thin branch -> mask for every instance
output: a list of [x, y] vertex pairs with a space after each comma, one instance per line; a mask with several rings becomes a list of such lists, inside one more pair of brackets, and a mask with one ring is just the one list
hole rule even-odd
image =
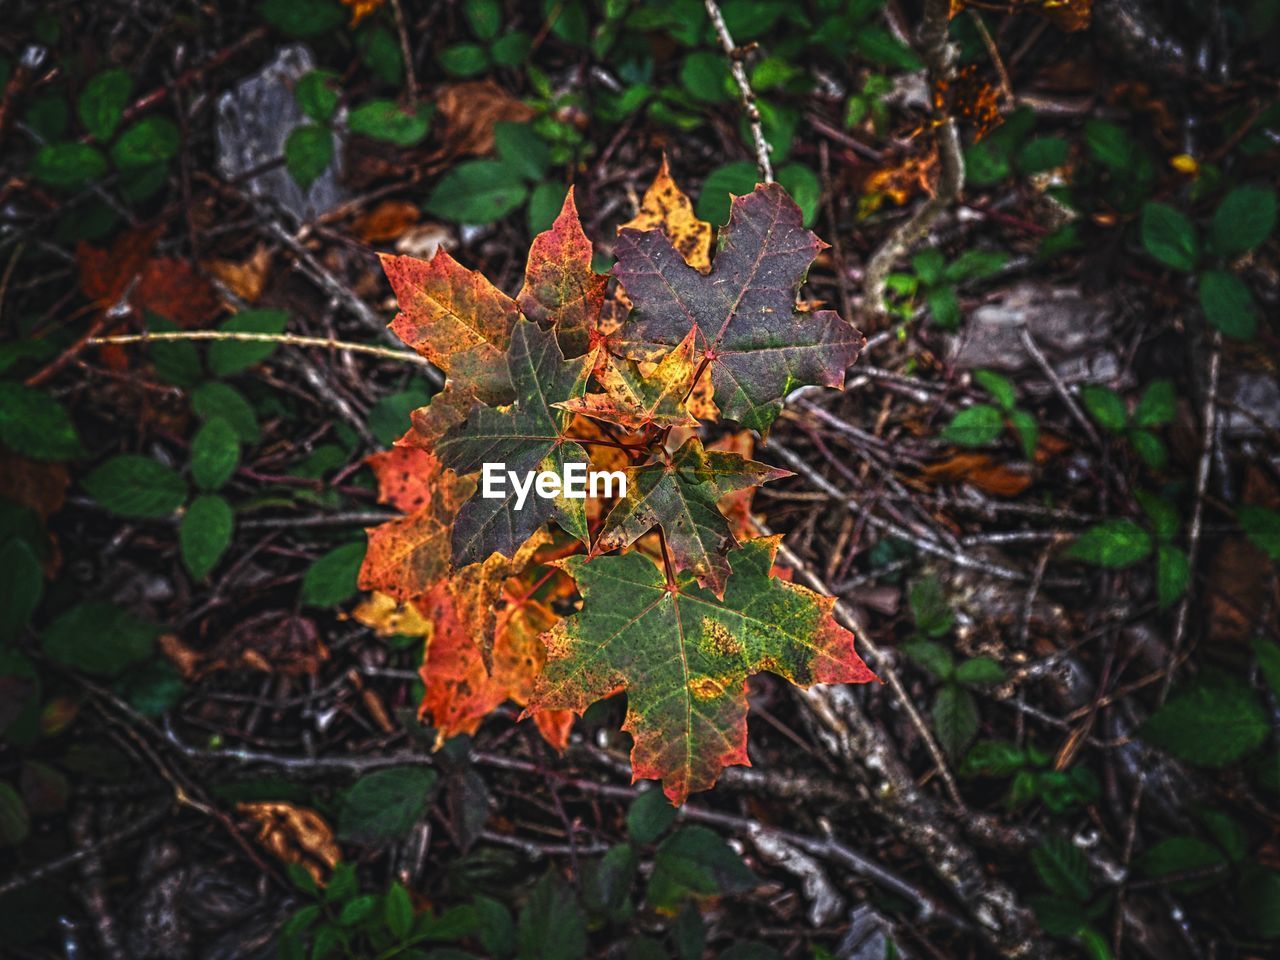
[[[705, 0], [705, 6], [722, 48], [729, 60], [732, 74], [738, 88], [742, 105], [748, 119], [753, 141], [758, 169], [763, 182], [770, 183], [774, 181], [773, 170], [769, 156], [770, 147], [764, 136], [761, 115], [744, 66], [744, 51], [736, 46], [716, 0]], [[949, 0], [943, 0], [944, 7]]]
[[202, 331], [151, 332], [101, 337], [90, 337], [84, 342], [91, 346], [130, 344], [154, 341], [231, 341], [280, 344], [290, 346], [323, 348], [355, 352], [422, 366], [430, 366], [430, 361], [418, 354], [387, 347], [341, 341], [330, 338], [314, 337], [289, 334], [277, 334], [207, 330]]
[[[896, 260], [927, 234], [938, 217], [952, 204], [964, 187], [965, 171], [959, 129], [954, 117], [947, 116], [936, 119], [941, 172], [935, 194], [884, 240], [867, 263], [864, 273], [865, 307], [874, 316], [886, 315], [885, 294], [888, 276]], [[926, 0], [922, 24], [919, 32], [920, 44], [932, 83], [950, 79], [953, 71], [955, 52], [947, 38], [951, 0]]]

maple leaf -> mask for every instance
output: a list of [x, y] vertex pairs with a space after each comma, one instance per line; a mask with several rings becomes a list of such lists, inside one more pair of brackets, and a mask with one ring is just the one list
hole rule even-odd
[[519, 314], [517, 304], [478, 273], [462, 266], [441, 248], [429, 262], [405, 255], [380, 254], [383, 269], [397, 297], [400, 311], [389, 327], [404, 342], [459, 383], [463, 383], [481, 399], [499, 402], [509, 397], [503, 357]]
[[[461, 475], [479, 471], [485, 462], [498, 462], [517, 475], [545, 470], [564, 476], [567, 463], [589, 463], [582, 446], [566, 438], [565, 429], [571, 414], [555, 405], [584, 393], [590, 359], [589, 355], [566, 362], [554, 334], [527, 320], [519, 320], [513, 331], [505, 363], [516, 400], [499, 408], [476, 404], [466, 422], [448, 432], [435, 447], [441, 461]], [[454, 564], [459, 566], [486, 558], [495, 551], [509, 557], [546, 521], [554, 518], [565, 531], [584, 541], [588, 535], [584, 502], [561, 495], [553, 499], [531, 494], [519, 510], [513, 484], [508, 483], [506, 498], [485, 498], [474, 495], [461, 507], [454, 523], [452, 538]]]
[[617, 357], [600, 348], [593, 376], [605, 392], [590, 394], [560, 403], [561, 408], [621, 426], [629, 430], [639, 430], [650, 427], [697, 426], [697, 420], [687, 409], [685, 402], [691, 391], [696, 370], [694, 358], [695, 331], [691, 331], [679, 346], [665, 357], [646, 376], [636, 361]]
[[670, 175], [668, 161], [664, 153], [660, 169], [643, 197], [639, 211], [630, 221], [620, 227], [643, 231], [661, 229], [673, 246], [690, 266], [705, 274], [711, 269], [712, 224], [696, 217], [691, 200], [676, 184]]
[[595, 545], [596, 553], [627, 546], [655, 526], [661, 527], [676, 571], [689, 569], [703, 586], [723, 597], [731, 565], [724, 554], [737, 542], [726, 517], [718, 510], [718, 501], [727, 494], [790, 475], [789, 472], [746, 459], [735, 453], [706, 450], [696, 437], [691, 437], [668, 459], [627, 469], [627, 494], [610, 512]]
[[765, 669], [797, 684], [864, 682], [876, 679], [854, 650], [854, 636], [835, 622], [830, 612], [835, 601], [769, 575], [780, 536], [749, 541], [730, 555], [731, 570], [723, 602], [684, 575], [670, 588], [660, 568], [638, 552], [597, 558], [570, 557], [561, 564], [577, 581], [584, 608], [545, 635], [548, 661], [537, 683], [530, 709], [568, 709], [579, 715], [596, 701], [626, 689], [628, 705], [624, 728], [633, 735], [633, 779], [662, 778], [667, 798], [679, 805], [691, 792], [712, 787], [722, 767], [749, 763], [746, 749], [747, 677]]
[[591, 332], [596, 326], [604, 299], [607, 277], [595, 273], [592, 267], [592, 246], [581, 225], [575, 204], [573, 188], [569, 188], [561, 211], [550, 229], [533, 238], [527, 262], [525, 283], [516, 300], [524, 316], [544, 326], [553, 326], [566, 356], [575, 358], [587, 350]]
[[621, 230], [616, 247], [618, 262], [613, 270], [634, 306], [623, 351], [638, 359], [653, 359], [679, 344], [693, 326], [699, 333], [698, 344], [710, 366], [715, 400], [723, 416], [765, 434], [777, 415], [787, 394], [805, 384], [842, 387], [844, 372], [859, 354], [865, 339], [832, 310], [796, 311], [796, 296], [810, 264], [825, 244], [802, 226], [802, 213], [778, 184], [763, 184], [746, 197], [734, 197], [729, 222], [720, 233], [719, 248], [710, 274], [704, 276], [688, 265], [661, 231]]
[[366, 530], [369, 542], [358, 580], [360, 589], [381, 591], [400, 601], [420, 595], [450, 573], [451, 549], [451, 525], [456, 512], [475, 489], [474, 479], [460, 477], [445, 469], [436, 456], [415, 447], [399, 446], [367, 458], [379, 484], [379, 500], [403, 511], [408, 515]]

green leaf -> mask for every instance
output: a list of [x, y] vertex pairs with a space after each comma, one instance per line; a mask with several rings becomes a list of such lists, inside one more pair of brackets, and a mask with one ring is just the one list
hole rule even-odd
[[187, 495], [187, 487], [181, 476], [170, 468], [149, 457], [133, 454], [123, 454], [109, 459], [89, 473], [82, 481], [82, 485], [92, 498], [107, 510], [120, 516], [134, 518], [159, 518], [169, 516], [181, 506]]
[[957, 682], [970, 686], [979, 686], [1000, 683], [1006, 679], [1004, 670], [999, 663], [989, 657], [976, 657], [962, 662], [955, 672], [955, 678]]
[[938, 637], [948, 632], [955, 623], [955, 614], [949, 603], [938, 578], [934, 576], [926, 576], [912, 583], [909, 594], [909, 602], [915, 626], [920, 632], [929, 637]]
[[345, 927], [357, 926], [371, 917], [375, 912], [377, 905], [377, 898], [371, 894], [356, 897], [344, 904], [338, 918], [339, 925]]
[[675, 910], [687, 895], [707, 896], [742, 893], [754, 888], [758, 881], [739, 856], [721, 837], [706, 827], [686, 824], [670, 835], [658, 846], [647, 894], [648, 904], [659, 910]]
[[795, 683], [865, 682], [873, 676], [853, 650], [853, 637], [831, 619], [831, 600], [771, 576], [776, 539], [749, 540], [729, 554], [731, 571], [722, 602], [687, 575], [678, 575], [670, 589], [661, 568], [647, 556], [637, 553], [596, 557], [589, 562], [577, 555], [562, 562], [585, 599], [579, 612], [557, 624], [547, 636], [548, 659], [530, 702], [533, 709], [571, 709], [580, 714], [592, 703], [625, 688], [629, 697], [625, 728], [633, 737], [632, 764], [636, 778], [662, 778], [667, 797], [678, 804], [692, 791], [711, 787], [723, 766], [745, 760], [746, 678], [763, 668]]
[[966, 280], [978, 280], [987, 278], [998, 272], [1008, 262], [1008, 254], [1003, 251], [993, 250], [971, 249], [964, 252], [944, 269], [944, 279], [957, 283]]
[[1127, 518], [1100, 522], [1078, 536], [1066, 552], [1066, 556], [1096, 566], [1112, 569], [1121, 569], [1134, 565], [1149, 556], [1152, 548], [1151, 535]]
[[259, 13], [269, 23], [287, 36], [295, 38], [310, 37], [327, 32], [343, 25], [349, 19], [347, 10], [334, 0], [265, 0], [259, 7]]
[[1058, 137], [1039, 137], [1031, 140], [1022, 146], [1018, 154], [1018, 166], [1025, 174], [1035, 174], [1063, 166], [1066, 162], [1069, 151], [1069, 144], [1065, 139]]
[[[268, 359], [280, 347], [277, 343], [217, 341], [209, 347], [208, 362], [211, 372], [220, 377], [231, 376]], [[283, 310], [246, 310], [235, 315], [220, 325], [219, 329], [224, 332], [243, 333], [282, 334], [290, 317]]]
[[347, 127], [352, 132], [402, 147], [415, 146], [423, 140], [429, 131], [434, 109], [432, 104], [423, 104], [414, 112], [405, 112], [392, 100], [372, 100], [352, 110], [347, 118]]
[[1232, 763], [1258, 747], [1265, 741], [1270, 731], [1267, 715], [1250, 688], [1232, 677], [1221, 675], [1200, 679], [1187, 690], [1168, 700], [1148, 721], [1141, 730], [1141, 736], [1150, 743], [1193, 765], [1216, 768]]
[[1179, 548], [1163, 543], [1157, 550], [1157, 602], [1161, 610], [1167, 609], [1185, 593], [1190, 579], [1189, 561], [1186, 553]]
[[[1158, 877], [1226, 865], [1226, 860], [1219, 850], [1207, 842], [1191, 836], [1182, 836], [1165, 839], [1138, 857], [1135, 866], [1146, 877]], [[1186, 880], [1171, 885], [1170, 889], [1180, 893], [1194, 893], [1213, 885], [1215, 879], [1211, 877], [1206, 879]]]
[[1000, 408], [1006, 412], [1012, 411], [1016, 403], [1016, 393], [1012, 382], [1006, 378], [990, 370], [980, 369], [973, 372], [973, 379], [995, 399]]
[[665, 797], [659, 789], [651, 789], [642, 793], [632, 802], [627, 815], [628, 834], [634, 842], [641, 844], [655, 843], [658, 839], [675, 821], [676, 810]]
[[1066, 838], [1048, 835], [1030, 854], [1033, 866], [1044, 884], [1051, 892], [1074, 902], [1082, 903], [1088, 900], [1092, 892], [1087, 862], [1082, 851]]
[[240, 456], [239, 438], [233, 426], [223, 417], [212, 417], [196, 433], [192, 441], [190, 463], [192, 478], [200, 489], [207, 491], [216, 491], [226, 484], [237, 468]]
[[1043, 932], [1053, 936], [1067, 938], [1076, 937], [1087, 925], [1089, 921], [1082, 904], [1076, 901], [1049, 895], [1036, 895], [1027, 899]]
[[1275, 226], [1277, 211], [1276, 193], [1273, 189], [1246, 185], [1232, 190], [1223, 200], [1215, 212], [1210, 229], [1210, 243], [1214, 251], [1221, 256], [1230, 258], [1254, 249], [1266, 240]]
[[947, 684], [940, 689], [934, 701], [931, 713], [932, 725], [939, 744], [948, 757], [954, 760], [962, 755], [975, 738], [978, 727], [978, 716], [977, 707], [972, 695], [968, 690], [953, 684]]
[[219, 383], [206, 383], [197, 388], [191, 395], [192, 409], [204, 420], [222, 416], [231, 424], [244, 444], [256, 444], [260, 438], [260, 429], [252, 407], [240, 392], [225, 384]]
[[531, 51], [532, 45], [532, 39], [529, 34], [522, 31], [511, 31], [496, 40], [491, 46], [489, 52], [496, 65], [512, 68], [517, 68], [524, 64]]
[[398, 40], [387, 26], [372, 17], [356, 31], [356, 45], [361, 58], [372, 73], [385, 84], [399, 88], [403, 82], [404, 67]]
[[30, 825], [29, 815], [21, 796], [7, 783], [0, 781], [0, 847], [11, 847], [20, 845], [28, 837]]
[[167, 659], [153, 657], [131, 669], [116, 686], [117, 692], [139, 713], [148, 718], [158, 718], [176, 705], [186, 691], [186, 686], [176, 667]]
[[122, 171], [135, 170], [164, 162], [176, 155], [180, 144], [180, 134], [177, 126], [166, 117], [152, 116], [139, 121], [122, 132], [110, 150], [116, 167]]
[[936, 325], [945, 330], [953, 330], [958, 328], [961, 318], [961, 310], [956, 290], [953, 285], [946, 283], [931, 287], [925, 292], [925, 301], [929, 311]]
[[44, 392], [15, 382], [3, 381], [0, 385], [0, 444], [23, 456], [42, 461], [66, 460], [84, 456], [85, 452], [73, 423], [61, 403]]
[[414, 766], [402, 766], [376, 771], [363, 776], [354, 784], [343, 799], [338, 819], [340, 839], [369, 846], [382, 846], [403, 839], [425, 815], [430, 805], [432, 792], [438, 775], [432, 770]]
[[1239, 880], [1237, 891], [1242, 914], [1246, 918], [1250, 928], [1260, 937], [1267, 940], [1280, 940], [1280, 872], [1251, 864], [1242, 874]]
[[821, 184], [817, 175], [807, 167], [798, 163], [788, 163], [777, 170], [777, 180], [791, 196], [802, 212], [802, 224], [806, 227], [812, 226], [816, 218], [821, 199]]
[[1258, 634], [1252, 641], [1252, 648], [1264, 677], [1276, 696], [1280, 697], [1280, 645]]
[[1034, 461], [1038, 443], [1039, 429], [1035, 419], [1029, 412], [1016, 408], [1009, 412], [1010, 421], [1022, 447], [1025, 459]]
[[971, 447], [981, 446], [992, 442], [1000, 435], [1004, 428], [1004, 420], [1001, 411], [995, 406], [988, 404], [975, 404], [958, 412], [952, 420], [943, 430], [940, 435], [942, 439], [962, 446]]
[[572, 891], [555, 873], [547, 873], [535, 884], [532, 894], [520, 913], [519, 924], [519, 953], [521, 960], [580, 960], [587, 955], [586, 920], [575, 899]]
[[1262, 551], [1273, 561], [1280, 560], [1280, 512], [1265, 507], [1254, 505], [1242, 505], [1237, 510], [1237, 521], [1251, 543]]
[[[185, 389], [194, 388], [205, 378], [200, 353], [195, 344], [189, 341], [155, 341], [147, 344], [147, 348], [158, 377], [166, 382]], [[174, 332], [179, 330], [178, 326], [165, 318], [153, 313], [147, 312], [146, 317], [147, 330], [155, 332]]]
[[109, 603], [89, 602], [74, 607], [60, 616], [45, 630], [41, 640], [43, 651], [51, 659], [67, 667], [97, 676], [117, 676], [130, 664], [143, 660], [151, 655], [159, 631], [157, 627]]
[[999, 777], [1011, 776], [1024, 768], [1027, 762], [1023, 751], [1016, 745], [1007, 741], [984, 740], [973, 745], [959, 768], [962, 775], [969, 777], [980, 775]]
[[470, 77], [484, 72], [489, 65], [489, 57], [484, 47], [473, 43], [458, 43], [450, 46], [441, 51], [438, 57], [438, 62], [445, 72], [457, 77]]
[[861, 56], [872, 63], [905, 71], [916, 71], [923, 68], [923, 63], [914, 51], [885, 28], [876, 24], [864, 24], [854, 37], [854, 47]]
[[1086, 409], [1097, 423], [1105, 429], [1114, 433], [1124, 432], [1128, 422], [1128, 413], [1124, 401], [1119, 394], [1108, 388], [1092, 383], [1081, 386], [1080, 395]]
[[44, 146], [34, 156], [30, 169], [31, 176], [39, 183], [57, 189], [69, 191], [78, 189], [105, 176], [108, 169], [107, 161], [100, 151], [92, 145], [75, 142], [63, 142]]
[[671, 937], [676, 949], [677, 960], [701, 960], [704, 951], [707, 936], [706, 928], [696, 903], [688, 902], [677, 916], [671, 928]]
[[1194, 226], [1181, 212], [1166, 204], [1150, 200], [1142, 207], [1141, 222], [1141, 236], [1144, 247], [1151, 256], [1160, 262], [1175, 269], [1188, 272], [1194, 269], [1198, 258], [1198, 244]]
[[[626, 921], [634, 914], [635, 906], [632, 900], [631, 893], [639, 865], [639, 854], [631, 843], [622, 843], [612, 847], [601, 857], [591, 862], [583, 874], [582, 891], [584, 904], [590, 913], [600, 918], [618, 922]], [[663, 798], [662, 803], [670, 810], [670, 804]], [[652, 791], [661, 798], [661, 790]]]
[[923, 285], [930, 286], [937, 284], [941, 280], [945, 263], [943, 254], [935, 248], [930, 248], [915, 254], [912, 258], [912, 268]]
[[305, 191], [325, 172], [333, 158], [333, 139], [331, 131], [326, 127], [315, 124], [306, 124], [297, 127], [289, 134], [284, 147], [284, 156], [287, 169], [300, 188]]
[[1155, 494], [1142, 490], [1135, 490], [1135, 497], [1151, 522], [1158, 542], [1170, 542], [1176, 535], [1181, 524], [1181, 520], [1176, 506], [1171, 502]]
[[6, 644], [17, 638], [38, 607], [44, 591], [44, 577], [42, 565], [30, 545], [18, 538], [12, 538], [0, 546], [0, 645]]
[[1088, 120], [1084, 126], [1086, 147], [1094, 158], [1111, 170], [1113, 174], [1122, 177], [1131, 173], [1135, 166], [1135, 159], [1141, 152], [1141, 148], [1124, 128], [1114, 123], [1100, 120]]
[[696, 213], [699, 218], [717, 225], [725, 223], [729, 218], [731, 197], [751, 194], [757, 181], [758, 173], [755, 164], [747, 161], [737, 161], [715, 168], [705, 179], [696, 204]]
[[1217, 270], [1210, 270], [1202, 273], [1199, 279], [1199, 298], [1201, 307], [1209, 324], [1229, 337], [1241, 340], [1252, 340], [1257, 333], [1258, 317], [1257, 309], [1252, 295], [1245, 284], [1233, 273]]
[[100, 72], [87, 82], [77, 100], [77, 113], [82, 124], [92, 137], [104, 143], [112, 137], [122, 117], [132, 89], [132, 79], [127, 71], [120, 69], [110, 69]]
[[202, 580], [213, 570], [230, 545], [234, 528], [234, 514], [228, 503], [221, 496], [206, 494], [197, 497], [186, 510], [179, 529], [179, 543], [184, 564], [194, 579]]
[[497, 35], [503, 20], [502, 10], [498, 0], [465, 0], [462, 6], [463, 13], [472, 31], [479, 40], [492, 41]]
[[921, 666], [934, 680], [945, 681], [950, 680], [954, 673], [954, 659], [949, 650], [941, 644], [929, 640], [917, 639], [904, 642], [899, 649], [911, 659]]
[[409, 428], [411, 412], [427, 405], [432, 396], [419, 386], [405, 391], [388, 395], [382, 398], [370, 409], [367, 420], [367, 425], [377, 441], [384, 446], [389, 446], [402, 437]]
[[537, 185], [531, 193], [527, 211], [527, 221], [530, 233], [536, 235], [551, 228], [564, 203], [567, 193], [567, 188], [563, 183], [556, 181], [549, 181]]
[[696, 100], [706, 103], [723, 103], [733, 98], [727, 85], [732, 82], [728, 66], [722, 53], [702, 50], [691, 53], [684, 60], [679, 73], [681, 84]]
[[542, 180], [551, 164], [550, 148], [545, 140], [536, 133], [532, 124], [501, 121], [494, 125], [494, 141], [499, 157], [510, 169], [526, 179], [535, 182]]
[[988, 139], [970, 146], [965, 152], [966, 180], [978, 187], [991, 186], [1005, 179], [1012, 171], [1007, 151]]
[[333, 117], [339, 101], [338, 74], [327, 70], [312, 70], [300, 78], [295, 89], [295, 96], [303, 113], [311, 119], [322, 124], [326, 123]]
[[425, 205], [426, 211], [443, 218], [467, 224], [486, 224], [502, 218], [521, 206], [527, 198], [527, 188], [504, 162], [493, 160], [474, 160], [455, 165], [438, 181]]
[[515, 923], [508, 908], [502, 902], [487, 896], [479, 895], [474, 898], [473, 903], [477, 921], [477, 936], [482, 946], [489, 956], [500, 959], [513, 956], [518, 948], [518, 944]]
[[1133, 415], [1133, 425], [1140, 427], [1152, 427], [1164, 425], [1172, 421], [1176, 413], [1176, 398], [1172, 380], [1162, 378], [1151, 382], [1141, 396]]
[[721, 596], [730, 568], [724, 551], [737, 543], [728, 521], [717, 505], [730, 492], [754, 488], [789, 473], [727, 452], [705, 450], [698, 437], [691, 437], [667, 460], [626, 469], [626, 491], [609, 513], [594, 545], [597, 552], [627, 547], [656, 526], [663, 531], [674, 571], [690, 570], [701, 585]]
[[1138, 429], [1131, 429], [1128, 434], [1129, 439], [1140, 459], [1151, 469], [1158, 472], [1164, 469], [1168, 461], [1168, 451], [1163, 441], [1156, 435], [1148, 430]]
[[367, 544], [363, 542], [356, 542], [337, 547], [322, 556], [309, 567], [303, 579], [301, 593], [301, 601], [307, 605], [327, 607], [340, 604], [355, 596], [358, 591], [357, 583], [359, 570], [363, 562]]

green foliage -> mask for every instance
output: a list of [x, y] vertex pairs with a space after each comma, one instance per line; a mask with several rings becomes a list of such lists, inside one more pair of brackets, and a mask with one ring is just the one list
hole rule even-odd
[[343, 800], [338, 821], [338, 833], [343, 840], [370, 846], [383, 846], [405, 838], [429, 808], [438, 777], [436, 771], [414, 766], [403, 766], [379, 770], [362, 776], [347, 792]]
[[52, 660], [66, 667], [96, 676], [116, 677], [132, 664], [145, 659], [151, 654], [158, 631], [155, 626], [109, 603], [90, 602], [77, 605], [59, 616], [42, 634], [41, 643], [45, 654]]
[[1092, 565], [1112, 569], [1123, 569], [1134, 565], [1150, 555], [1152, 548], [1151, 536], [1138, 525], [1126, 519], [1104, 521], [1088, 529], [1076, 538], [1066, 552], [1067, 556]]
[[234, 427], [223, 417], [212, 417], [197, 430], [191, 444], [191, 474], [196, 486], [205, 491], [217, 491], [227, 483], [237, 468], [240, 456], [240, 441]]
[[1177, 270], [1190, 272], [1196, 265], [1200, 253], [1195, 227], [1188, 218], [1169, 205], [1151, 200], [1142, 208], [1141, 227], [1142, 242], [1148, 253], [1163, 264]]
[[402, 147], [416, 146], [428, 135], [434, 107], [426, 103], [413, 112], [405, 112], [392, 100], [371, 100], [352, 110], [347, 118], [347, 127], [352, 132]]
[[287, 138], [284, 149], [284, 156], [287, 169], [296, 182], [305, 190], [328, 169], [333, 157], [333, 140], [331, 131], [325, 127], [313, 124], [305, 124], [294, 129]]
[[313, 70], [301, 77], [295, 90], [295, 95], [300, 108], [307, 117], [321, 124], [328, 123], [336, 111], [340, 96], [337, 86], [338, 75], [329, 70]]
[[1264, 552], [1272, 561], [1280, 560], [1280, 512], [1269, 508], [1253, 505], [1243, 505], [1237, 509], [1237, 518], [1242, 530], [1253, 545]]
[[1033, 746], [1020, 747], [1007, 741], [985, 740], [974, 744], [958, 768], [961, 776], [1011, 778], [1004, 802], [1012, 810], [1034, 801], [1042, 803], [1053, 813], [1063, 813], [1095, 802], [1101, 792], [1098, 781], [1088, 768], [1079, 764], [1064, 770], [1054, 770], [1051, 756]]
[[1193, 765], [1215, 768], [1233, 763], [1259, 747], [1267, 739], [1270, 729], [1266, 712], [1250, 688], [1235, 678], [1225, 675], [1201, 676], [1188, 688], [1176, 694], [1154, 713], [1141, 730], [1142, 739]]
[[[210, 371], [219, 378], [236, 374], [265, 360], [276, 352], [279, 344], [253, 342], [217, 341], [210, 345], [207, 358]], [[226, 332], [276, 334], [283, 333], [288, 322], [288, 315], [282, 310], [247, 310], [235, 315], [220, 325], [219, 329]]]
[[1225, 335], [1237, 339], [1252, 339], [1257, 333], [1258, 313], [1252, 295], [1247, 287], [1236, 274], [1221, 270], [1206, 270], [1199, 275], [1199, 298], [1201, 307], [1208, 322]]
[[528, 190], [524, 183], [515, 178], [507, 164], [493, 160], [473, 160], [455, 165], [438, 181], [424, 207], [430, 213], [459, 223], [484, 224], [501, 218], [519, 208], [527, 200]]
[[104, 143], [110, 140], [120, 123], [133, 87], [133, 81], [128, 72], [122, 69], [108, 69], [97, 74], [86, 83], [77, 100], [77, 114], [84, 128], [97, 140]]
[[225, 499], [215, 494], [205, 494], [195, 498], [184, 513], [179, 530], [179, 543], [184, 564], [195, 579], [203, 579], [213, 570], [230, 545], [234, 528], [234, 513]]
[[181, 506], [187, 495], [187, 485], [177, 472], [151, 458], [134, 454], [122, 454], [105, 461], [83, 478], [82, 485], [88, 494], [107, 510], [122, 517], [137, 518], [156, 518], [169, 516]]
[[627, 816], [627, 829], [632, 840], [639, 844], [651, 844], [656, 842], [674, 822], [676, 815], [676, 810], [667, 800], [659, 789], [651, 789], [639, 795], [632, 803]]
[[33, 158], [30, 169], [31, 175], [37, 182], [56, 189], [67, 191], [77, 190], [105, 176], [108, 169], [107, 161], [99, 150], [88, 144], [68, 142], [52, 144], [42, 147]]
[[16, 453], [38, 460], [66, 460], [83, 456], [85, 452], [71, 418], [62, 404], [38, 390], [14, 382], [0, 381], [0, 444]]
[[309, 567], [302, 581], [301, 599], [304, 604], [325, 607], [341, 604], [358, 593], [357, 581], [360, 568], [364, 558], [366, 546], [363, 540], [334, 548], [322, 556]]
[[1223, 198], [1212, 219], [1209, 237], [1210, 248], [1218, 255], [1228, 258], [1240, 255], [1256, 248], [1269, 237], [1275, 225], [1277, 210], [1276, 192], [1272, 189], [1254, 186], [1242, 186], [1231, 191]]

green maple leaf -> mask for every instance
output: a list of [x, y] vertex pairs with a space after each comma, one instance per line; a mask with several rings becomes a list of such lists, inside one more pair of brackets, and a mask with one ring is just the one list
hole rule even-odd
[[[527, 471], [551, 471], [563, 476], [567, 463], [589, 463], [582, 446], [565, 438], [565, 428], [571, 414], [554, 405], [583, 394], [588, 372], [589, 356], [566, 362], [553, 332], [541, 330], [535, 322], [521, 319], [514, 325], [505, 362], [516, 400], [507, 406], [493, 407], [476, 404], [464, 423], [451, 429], [435, 447], [442, 463], [462, 475], [480, 470], [485, 462], [502, 463], [506, 469], [522, 475]], [[545, 522], [553, 518], [565, 531], [582, 540], [588, 538], [584, 499], [544, 498], [531, 491], [520, 509], [516, 509], [516, 495], [511, 483], [506, 498], [483, 498], [479, 489], [459, 510], [452, 531], [452, 550], [455, 567], [485, 560], [495, 551], [509, 557]]]
[[810, 264], [825, 244], [802, 226], [802, 213], [778, 184], [763, 184], [747, 196], [734, 198], [729, 222], [721, 232], [712, 271], [706, 276], [689, 266], [660, 230], [621, 230], [615, 247], [618, 261], [613, 271], [635, 307], [624, 333], [623, 349], [632, 358], [653, 360], [680, 343], [693, 326], [698, 332], [698, 350], [710, 364], [715, 401], [723, 416], [765, 433], [780, 411], [784, 397], [798, 386], [813, 384], [841, 387], [845, 370], [853, 363], [866, 340], [831, 310], [797, 311], [796, 296]]
[[688, 336], [645, 377], [636, 361], [614, 356], [601, 349], [593, 375], [604, 391], [565, 402], [564, 408], [600, 420], [616, 424], [633, 431], [653, 427], [697, 426], [697, 420], [686, 407], [686, 399], [693, 390], [696, 371], [694, 360], [695, 332], [691, 330]]
[[702, 585], [722, 597], [731, 568], [725, 553], [737, 543], [728, 522], [716, 504], [723, 495], [786, 476], [791, 472], [746, 459], [735, 453], [707, 451], [696, 437], [687, 440], [671, 458], [627, 469], [627, 494], [610, 512], [595, 546], [598, 552], [627, 546], [656, 525], [661, 527], [676, 570], [690, 570]]
[[572, 557], [561, 563], [577, 580], [584, 608], [544, 635], [549, 660], [538, 679], [529, 710], [570, 709], [580, 714], [592, 703], [625, 689], [629, 695], [625, 728], [634, 738], [632, 757], [634, 779], [663, 779], [666, 796], [678, 805], [693, 791], [711, 787], [724, 766], [749, 763], [746, 749], [747, 677], [765, 669], [797, 684], [863, 682], [876, 679], [854, 650], [854, 637], [831, 618], [833, 600], [770, 575], [780, 537], [751, 540], [728, 555], [732, 569], [722, 601], [684, 574], [669, 586], [661, 568], [640, 552], [594, 558]]

